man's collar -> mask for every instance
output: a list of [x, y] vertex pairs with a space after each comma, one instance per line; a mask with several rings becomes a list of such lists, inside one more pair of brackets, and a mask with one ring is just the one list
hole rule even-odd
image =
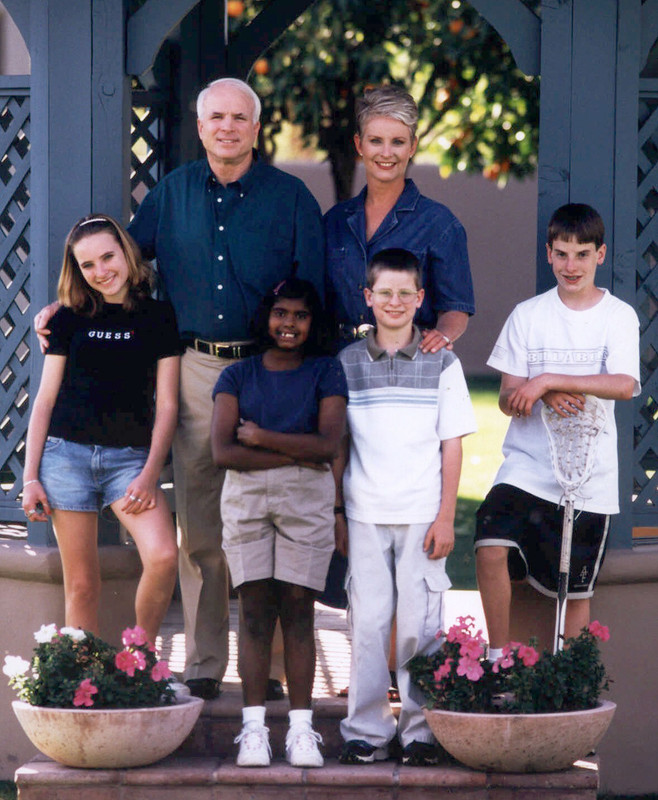
[[[252, 161], [248, 170], [238, 179], [227, 184], [227, 186], [234, 186], [244, 192], [248, 192], [251, 187], [258, 179], [258, 175], [264, 163], [260, 159], [256, 149], [252, 147]], [[221, 185], [214, 174], [206, 158], [205, 160], [206, 170], [206, 179], [209, 187], [216, 184]]]
[[[420, 331], [415, 324], [413, 327], [413, 334], [411, 342], [406, 346], [398, 350], [395, 355], [401, 355], [411, 360], [415, 359], [422, 336]], [[379, 360], [382, 356], [387, 355], [387, 351], [379, 346], [376, 342], [375, 334], [377, 329], [373, 328], [368, 333], [366, 339], [366, 348], [373, 361]]]

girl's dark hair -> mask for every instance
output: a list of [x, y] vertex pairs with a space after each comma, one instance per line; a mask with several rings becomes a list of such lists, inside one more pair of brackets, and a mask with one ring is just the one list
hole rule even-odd
[[76, 244], [86, 237], [99, 233], [109, 233], [115, 240], [125, 256], [128, 268], [128, 292], [122, 306], [127, 310], [132, 310], [139, 299], [143, 299], [151, 295], [153, 283], [153, 270], [149, 263], [144, 261], [138, 246], [119, 222], [106, 214], [90, 214], [77, 222], [70, 231], [65, 242], [63, 260], [58, 286], [58, 299], [61, 304], [71, 308], [79, 313], [94, 316], [105, 303], [102, 294], [89, 286], [81, 272], [73, 251]]
[[311, 324], [308, 338], [303, 347], [303, 355], [321, 355], [330, 353], [330, 338], [320, 297], [313, 284], [308, 281], [295, 277], [290, 277], [278, 283], [268, 290], [261, 301], [256, 311], [250, 327], [252, 334], [262, 352], [272, 346], [273, 341], [269, 334], [269, 322], [270, 312], [278, 299], [298, 299], [303, 300], [311, 315]]

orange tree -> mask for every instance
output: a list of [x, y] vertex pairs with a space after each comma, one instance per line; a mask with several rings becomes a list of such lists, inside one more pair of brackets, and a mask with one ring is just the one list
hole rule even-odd
[[[314, 143], [328, 155], [338, 201], [351, 196], [356, 157], [353, 144], [355, 100], [369, 85], [396, 81], [409, 89], [419, 104], [421, 119], [418, 131], [421, 149], [432, 154], [444, 176], [454, 170], [481, 173], [503, 185], [510, 175], [521, 178], [535, 170], [538, 140], [539, 80], [525, 76], [516, 66], [508, 47], [496, 32], [468, 3], [448, 0], [320, 0], [303, 13], [258, 62], [249, 79], [264, 101], [262, 146], [265, 157], [274, 156], [274, 137], [285, 119], [299, 126], [305, 142]], [[230, 17], [231, 30], [249, 22], [263, 5], [263, 0], [238, 0]]]

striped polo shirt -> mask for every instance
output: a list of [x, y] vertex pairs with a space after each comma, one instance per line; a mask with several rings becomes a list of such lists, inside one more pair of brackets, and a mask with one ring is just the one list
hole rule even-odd
[[344, 493], [347, 516], [358, 521], [380, 524], [406, 524], [432, 522], [438, 513], [441, 495], [441, 441], [463, 436], [476, 430], [475, 418], [461, 364], [453, 352], [443, 349], [436, 353], [422, 353], [418, 347], [421, 337], [420, 331], [415, 326], [412, 342], [391, 356], [376, 344], [374, 332], [340, 352], [339, 356], [347, 378], [349, 397], [347, 416], [350, 438], [350, 455], [344, 478]]

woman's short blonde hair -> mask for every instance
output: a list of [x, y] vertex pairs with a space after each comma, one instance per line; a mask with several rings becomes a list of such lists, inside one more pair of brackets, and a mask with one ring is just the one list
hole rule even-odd
[[418, 121], [418, 107], [413, 97], [403, 87], [392, 85], [382, 85], [365, 91], [362, 97], [356, 100], [356, 113], [357, 133], [361, 136], [368, 122], [375, 117], [387, 117], [395, 119], [403, 123], [409, 128], [412, 140], [415, 138]]
[[110, 233], [121, 248], [127, 262], [129, 290], [123, 303], [124, 308], [131, 311], [138, 299], [150, 296], [153, 284], [153, 271], [151, 265], [143, 259], [139, 247], [119, 222], [105, 214], [90, 214], [79, 220], [68, 234], [65, 242], [62, 266], [58, 284], [58, 299], [61, 304], [83, 313], [93, 316], [99, 311], [104, 302], [102, 294], [91, 287], [85, 279], [74, 254], [74, 248], [83, 238], [100, 233]]

